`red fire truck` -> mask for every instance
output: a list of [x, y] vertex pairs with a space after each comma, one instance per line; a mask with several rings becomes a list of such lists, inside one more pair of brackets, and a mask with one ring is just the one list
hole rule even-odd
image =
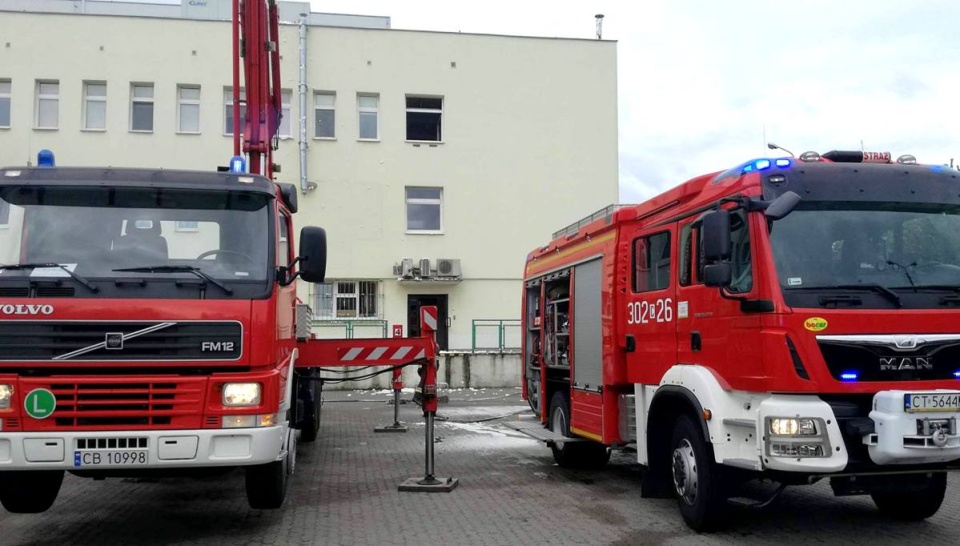
[[960, 174], [946, 167], [918, 165], [912, 155], [893, 160], [889, 153], [835, 152], [751, 161], [720, 172], [697, 177], [640, 205], [610, 208], [557, 234], [551, 243], [530, 253], [526, 262], [523, 307], [524, 395], [543, 424], [530, 433], [548, 442], [561, 466], [601, 466], [607, 462], [610, 448], [635, 447], [639, 464], [646, 466], [641, 488], [644, 497], [676, 496], [685, 523], [698, 531], [716, 526], [740, 484], [759, 477], [781, 484], [766, 502], [788, 486], [828, 479], [836, 495], [870, 494], [879, 510], [895, 517], [914, 521], [934, 515], [943, 501], [947, 474], [960, 458]]
[[[384, 366], [387, 373], [409, 363], [431, 362], [436, 350], [433, 339], [311, 340], [311, 313], [297, 302], [296, 281], [323, 282], [326, 262], [326, 238], [322, 228], [303, 227], [297, 253], [293, 247], [293, 214], [297, 212], [297, 188], [274, 182], [270, 141], [279, 126], [280, 98], [276, 2], [234, 3], [234, 90], [238, 90], [240, 58], [245, 69], [248, 108], [242, 124], [235, 97], [235, 126], [244, 128], [243, 147], [238, 134], [230, 168], [223, 172], [181, 171], [167, 169], [57, 168], [49, 151], [41, 152], [37, 166], [0, 169], [0, 203], [8, 218], [0, 234], [0, 502], [10, 512], [31, 513], [47, 511], [58, 495], [65, 471], [82, 477], [151, 476], [245, 467], [247, 501], [254, 508], [281, 507], [296, 460], [297, 442], [317, 439], [320, 410], [319, 366]], [[436, 407], [434, 366], [426, 367], [423, 408], [430, 424]], [[432, 479], [432, 451], [428, 450], [427, 478]]]

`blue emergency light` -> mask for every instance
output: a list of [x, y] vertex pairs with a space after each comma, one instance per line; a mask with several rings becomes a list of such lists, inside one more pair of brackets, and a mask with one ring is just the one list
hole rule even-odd
[[38, 167], [55, 167], [55, 158], [54, 154], [51, 150], [47, 149], [43, 149], [38, 152], [37, 161]]
[[840, 378], [845, 381], [856, 381], [858, 378], [858, 372], [849, 371], [848, 372], [844, 372], [840, 374]]
[[230, 161], [230, 172], [237, 173], [246, 173], [246, 162], [243, 156], [233, 156]]
[[788, 168], [791, 164], [791, 160], [788, 158], [780, 158], [773, 160], [762, 158], [746, 163], [741, 170], [741, 174], [757, 171], [762, 171], [767, 170], [774, 166], [774, 165], [779, 168]]

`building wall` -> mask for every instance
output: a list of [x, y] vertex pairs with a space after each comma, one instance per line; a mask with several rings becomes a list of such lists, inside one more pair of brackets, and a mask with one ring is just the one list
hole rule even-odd
[[[310, 26], [308, 33], [308, 179], [318, 188], [301, 196], [296, 226], [317, 225], [327, 228], [329, 244], [328, 279], [366, 279], [380, 283], [376, 319], [405, 324], [409, 294], [448, 293], [451, 319], [450, 348], [470, 348], [472, 319], [518, 319], [524, 257], [533, 248], [548, 242], [550, 233], [616, 200], [618, 192], [615, 42]], [[0, 12], [0, 80], [11, 80], [12, 127], [0, 130], [0, 165], [31, 163], [41, 148], [54, 149], [59, 164], [211, 169], [226, 164], [232, 153], [232, 139], [224, 134], [223, 89], [231, 83], [230, 24], [218, 21]], [[406, 142], [406, 95], [443, 97], [442, 143]], [[406, 186], [442, 187], [442, 234], [406, 233]], [[398, 282], [392, 267], [404, 258], [459, 258], [464, 276], [460, 283]], [[98, 132], [81, 131], [83, 81], [107, 81], [107, 130]], [[34, 129], [36, 80], [60, 81], [60, 121], [58, 130]], [[130, 82], [154, 83], [154, 132], [130, 133]], [[201, 86], [200, 134], [177, 134], [177, 84]], [[293, 138], [282, 140], [275, 156], [283, 168], [277, 180], [298, 183], [298, 133], [299, 101], [295, 92], [292, 100]], [[314, 139], [313, 92], [336, 92], [336, 139]], [[379, 94], [379, 142], [358, 141], [357, 93]], [[298, 89], [298, 28], [293, 24], [281, 27], [282, 87]], [[304, 285], [300, 296], [307, 301], [312, 291]]]

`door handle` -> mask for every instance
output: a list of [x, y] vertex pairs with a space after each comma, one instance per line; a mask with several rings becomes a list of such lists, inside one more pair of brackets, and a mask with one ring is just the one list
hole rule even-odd
[[693, 352], [697, 352], [701, 351], [702, 347], [702, 340], [700, 332], [696, 331], [691, 332], [691, 349]]
[[634, 335], [626, 335], [625, 340], [625, 352], [630, 353], [635, 352], [636, 348], [636, 340]]

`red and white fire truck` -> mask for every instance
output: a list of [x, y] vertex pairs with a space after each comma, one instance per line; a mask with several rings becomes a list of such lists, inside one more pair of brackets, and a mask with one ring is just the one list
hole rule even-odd
[[[236, 127], [243, 126], [243, 147], [237, 134], [233, 159], [225, 172], [181, 171], [167, 169], [57, 168], [49, 151], [40, 153], [37, 166], [0, 169], [0, 203], [8, 218], [0, 236], [0, 502], [11, 513], [33, 513], [48, 510], [58, 495], [65, 472], [92, 478], [193, 473], [244, 466], [248, 502], [254, 508], [281, 507], [296, 463], [297, 442], [317, 439], [320, 410], [319, 366], [385, 366], [386, 373], [411, 363], [432, 362], [436, 349], [432, 337], [367, 340], [316, 340], [310, 334], [312, 314], [297, 302], [296, 281], [323, 282], [326, 260], [326, 238], [322, 228], [304, 227], [295, 253], [292, 215], [297, 212], [297, 188], [274, 182], [271, 141], [280, 123], [279, 59], [276, 2], [234, 2], [234, 90], [238, 90], [241, 58], [246, 78], [247, 112], [241, 119], [238, 96], [234, 99]], [[434, 365], [424, 372], [423, 407], [429, 424], [436, 409]], [[428, 448], [427, 483], [432, 483], [432, 452]]]
[[530, 253], [526, 262], [523, 313], [524, 394], [544, 425], [529, 431], [550, 444], [557, 462], [564, 466], [599, 466], [607, 463], [610, 448], [635, 447], [639, 463], [646, 466], [641, 490], [645, 497], [675, 495], [686, 524], [698, 530], [715, 526], [739, 484], [758, 477], [773, 480], [783, 487], [829, 479], [836, 495], [870, 494], [881, 512], [912, 521], [934, 515], [943, 501], [947, 474], [960, 458], [960, 173], [946, 167], [918, 165], [912, 155], [893, 160], [889, 153], [835, 152], [750, 161], [725, 171], [697, 177], [640, 205], [609, 208], [554, 235], [554, 241]]

